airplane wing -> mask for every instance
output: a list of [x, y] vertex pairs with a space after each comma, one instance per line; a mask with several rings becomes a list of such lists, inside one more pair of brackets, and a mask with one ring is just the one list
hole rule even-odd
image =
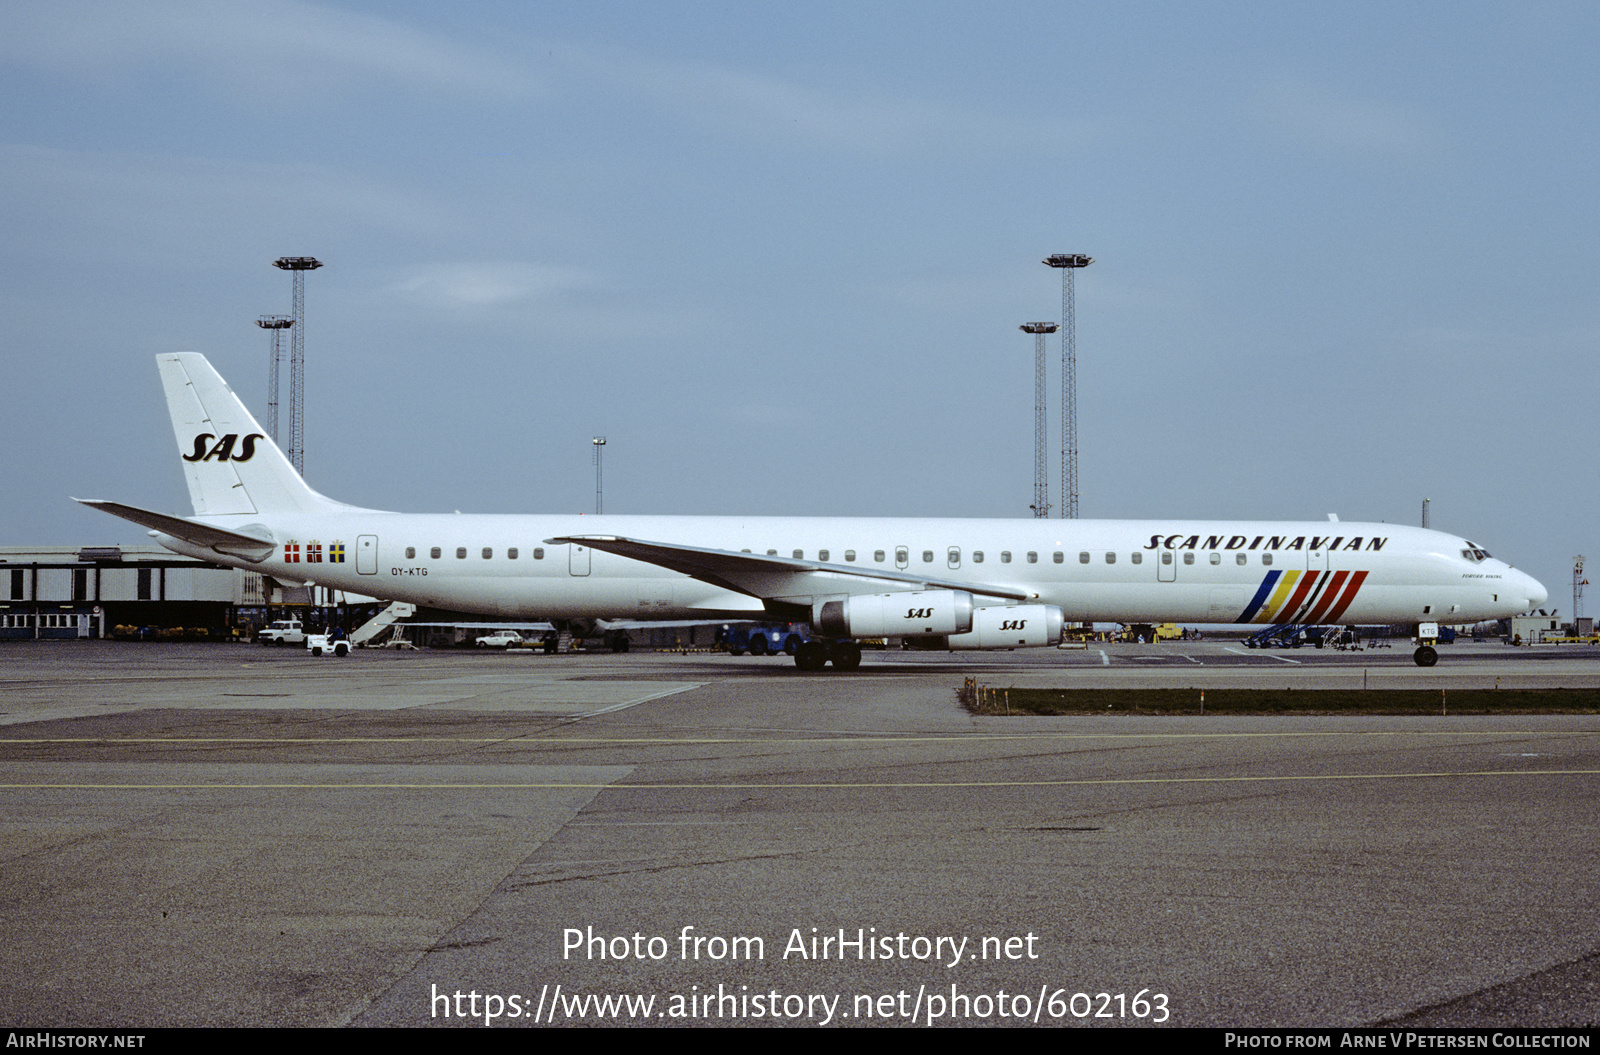
[[732, 591], [767, 600], [809, 605], [814, 598], [850, 594], [870, 594], [947, 589], [1011, 600], [1030, 600], [1036, 595], [1011, 587], [938, 579], [897, 570], [837, 564], [600, 535], [586, 536], [570, 535], [545, 540], [547, 544], [578, 544], [662, 567]]
[[401, 619], [390, 625], [411, 627], [501, 630], [505, 629], [547, 631], [556, 629], [555, 625], [547, 621], [531, 622], [502, 622], [490, 620], [438, 622], [417, 622]]
[[258, 563], [275, 552], [276, 542], [272, 538], [255, 536], [208, 525], [161, 513], [103, 500], [73, 499], [85, 505], [115, 515], [159, 532], [198, 546], [212, 549], [222, 554], [235, 556]]
[[753, 625], [765, 621], [764, 613], [746, 613], [745, 615], [719, 619], [686, 619], [664, 620], [634, 619], [595, 619], [594, 623], [597, 629], [604, 631], [619, 630], [647, 630], [737, 626]]
[[[655, 620], [639, 619], [597, 619], [591, 620], [596, 628], [603, 631], [638, 629], [642, 630], [716, 626], [743, 625], [758, 622], [756, 618]], [[475, 629], [506, 629], [548, 631], [557, 629], [552, 622], [506, 622], [489, 620], [441, 622], [414, 622], [407, 620], [398, 620], [394, 625], [413, 627]]]

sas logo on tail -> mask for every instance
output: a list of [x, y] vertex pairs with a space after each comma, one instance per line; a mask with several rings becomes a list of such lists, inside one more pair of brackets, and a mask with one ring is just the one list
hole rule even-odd
[[[193, 442], [193, 452], [182, 456], [185, 461], [190, 462], [211, 461], [209, 460], [244, 462], [250, 460], [255, 452], [255, 442], [265, 438], [264, 434], [255, 433], [245, 435], [241, 443], [237, 434], [227, 434], [218, 439], [212, 433], [203, 433], [195, 436]], [[241, 447], [240, 453], [233, 453], [236, 442]], [[217, 441], [208, 447], [212, 439]]]

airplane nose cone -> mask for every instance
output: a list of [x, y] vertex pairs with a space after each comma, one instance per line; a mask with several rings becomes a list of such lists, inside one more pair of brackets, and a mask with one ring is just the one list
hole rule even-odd
[[1530, 610], [1542, 607], [1548, 598], [1548, 591], [1543, 585], [1530, 576], [1523, 574], [1528, 602], [1525, 610]]

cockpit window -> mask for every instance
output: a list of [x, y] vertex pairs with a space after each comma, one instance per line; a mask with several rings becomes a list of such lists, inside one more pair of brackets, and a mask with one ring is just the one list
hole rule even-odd
[[1491, 557], [1488, 552], [1468, 542], [1468, 548], [1461, 551], [1463, 558], [1472, 563], [1478, 563]]

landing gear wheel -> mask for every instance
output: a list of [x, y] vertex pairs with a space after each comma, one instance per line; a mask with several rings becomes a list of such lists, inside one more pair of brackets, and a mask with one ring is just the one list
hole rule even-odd
[[769, 650], [767, 638], [763, 635], [755, 635], [750, 638], [749, 645], [749, 651], [752, 656], [764, 656], [768, 654]]
[[825, 667], [828, 657], [828, 650], [822, 642], [814, 641], [809, 641], [800, 645], [795, 656], [796, 669], [808, 672], [821, 671]]
[[1429, 646], [1420, 646], [1414, 653], [1415, 664], [1420, 667], [1431, 667], [1437, 664], [1438, 655], [1435, 649]]
[[854, 671], [860, 667], [862, 656], [861, 646], [854, 641], [836, 643], [830, 651], [832, 663], [836, 671]]

